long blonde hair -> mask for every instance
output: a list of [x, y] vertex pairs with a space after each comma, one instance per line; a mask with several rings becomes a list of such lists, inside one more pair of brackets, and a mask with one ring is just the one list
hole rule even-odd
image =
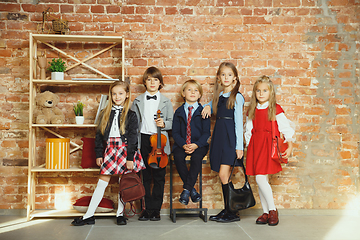
[[269, 98], [268, 115], [268, 120], [271, 121], [275, 120], [276, 116], [276, 98], [274, 85], [273, 83], [268, 76], [264, 75], [260, 77], [259, 77], [255, 83], [253, 87], [252, 95], [250, 100], [250, 104], [248, 110], [248, 118], [253, 120], [255, 116], [255, 112], [258, 101], [256, 97], [256, 93], [258, 85], [262, 83], [266, 83], [268, 86], [270, 94]]
[[226, 104], [228, 109], [233, 109], [235, 105], [236, 100], [236, 96], [239, 90], [240, 84], [240, 82], [237, 70], [234, 64], [230, 62], [222, 62], [219, 67], [217, 72], [214, 89], [214, 96], [212, 104], [212, 106], [214, 114], [218, 113], [217, 112], [217, 107], [219, 99], [219, 95], [220, 93], [223, 89], [221, 85], [220, 75], [223, 67], [227, 67], [231, 69], [235, 77], [236, 83], [232, 90], [231, 91], [230, 96]]
[[131, 93], [130, 88], [130, 83], [129, 79], [125, 79], [127, 80], [120, 81], [116, 81], [112, 84], [111, 85], [109, 89], [109, 98], [107, 106], [103, 109], [101, 114], [100, 121], [98, 127], [103, 135], [104, 133], [106, 128], [110, 117], [111, 110], [113, 105], [112, 90], [115, 86], [122, 86], [125, 91], [128, 95], [129, 96], [125, 99], [123, 109], [120, 118], [120, 133], [123, 134], [125, 133], [126, 121], [127, 116], [130, 106]]

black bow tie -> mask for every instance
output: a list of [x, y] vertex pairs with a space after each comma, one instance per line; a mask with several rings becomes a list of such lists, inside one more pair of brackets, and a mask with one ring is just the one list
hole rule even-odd
[[147, 95], [146, 98], [148, 100], [152, 99], [157, 100], [157, 96], [155, 95], [151, 96]]

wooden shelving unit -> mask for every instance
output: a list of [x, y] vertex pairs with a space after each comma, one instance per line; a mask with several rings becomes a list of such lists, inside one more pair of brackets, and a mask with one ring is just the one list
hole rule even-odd
[[77, 85], [83, 84], [86, 85], [107, 85], [110, 83], [112, 83], [112, 81], [87, 81], [69, 80], [60, 80], [62, 81], [54, 80], [35, 80], [34, 78], [33, 83], [34, 84], [38, 84], [55, 85], [72, 85], [70, 84]]
[[[81, 125], [71, 124], [37, 124], [33, 123], [33, 111], [35, 107], [35, 97], [41, 86], [48, 85], [110, 85], [113, 81], [111, 77], [93, 67], [85, 62], [107, 51], [120, 44], [122, 47], [122, 59], [121, 63], [122, 73], [122, 79], [124, 79], [124, 70], [125, 54], [124, 47], [125, 39], [120, 36], [96, 36], [74, 35], [37, 34], [30, 33], [29, 40], [30, 75], [29, 100], [29, 146], [28, 169], [28, 190], [27, 213], [27, 219], [29, 220], [35, 217], [57, 217], [80, 216], [83, 214], [74, 210], [35, 210], [36, 179], [38, 173], [51, 172], [96, 172], [100, 169], [84, 169], [78, 166], [72, 166], [68, 169], [47, 169], [43, 166], [36, 166], [36, 132], [40, 130], [48, 131], [57, 137], [62, 138], [61, 134], [56, 133], [51, 129], [58, 128], [95, 128], [96, 124], [85, 124]], [[34, 79], [34, 76], [37, 76], [37, 69], [36, 64], [38, 44], [44, 44], [61, 55], [65, 59], [70, 59], [76, 63], [66, 69], [68, 70], [80, 65], [86, 68], [101, 76], [104, 80], [91, 80], [87, 81], [79, 80], [46, 80]], [[55, 43], [61, 42], [99, 43], [108, 43], [113, 44], [85, 59], [78, 59], [56, 47]], [[73, 148], [69, 154], [82, 148], [83, 147], [73, 142], [69, 142]], [[115, 215], [115, 211], [110, 213], [98, 213], [97, 216], [110, 216]]]
[[88, 168], [84, 169], [80, 167], [71, 167], [67, 169], [47, 169], [43, 166], [36, 166], [31, 169], [32, 172], [99, 172], [99, 169], [97, 168]]
[[[36, 217], [66, 217], [73, 216], [71, 217], [83, 216], [84, 214], [84, 213], [76, 211], [77, 210], [36, 210], [31, 213]], [[110, 212], [104, 213], [96, 213], [93, 215], [98, 216], [116, 216], [116, 212], [114, 211]]]

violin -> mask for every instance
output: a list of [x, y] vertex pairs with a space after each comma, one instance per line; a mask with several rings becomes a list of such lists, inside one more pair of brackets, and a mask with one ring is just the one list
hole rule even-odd
[[[166, 136], [163, 134], [161, 134], [161, 128], [157, 126], [157, 134], [153, 134], [150, 138], [150, 142], [152, 149], [148, 156], [148, 165], [153, 168], [155, 169], [164, 168], [167, 166], [168, 162], [168, 157], [166, 153], [164, 152], [164, 148], [166, 144], [167, 140]], [[161, 112], [159, 109], [156, 114], [157, 118], [160, 118]]]

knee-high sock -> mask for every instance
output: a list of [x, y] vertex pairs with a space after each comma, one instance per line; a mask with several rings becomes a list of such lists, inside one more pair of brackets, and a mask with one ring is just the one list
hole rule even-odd
[[224, 209], [228, 211], [228, 205], [227, 207], [228, 201], [228, 183], [226, 184], [222, 184], [222, 188], [224, 203]]
[[86, 219], [93, 216], [96, 210], [102, 199], [106, 188], [108, 184], [109, 183], [100, 179], [99, 179], [95, 190], [92, 197], [88, 208], [87, 211], [83, 217], [83, 219]]
[[[268, 176], [266, 175], [256, 175], [256, 181], [260, 190], [260, 191], [263, 196], [268, 208], [268, 210], [276, 210], [273, 197], [272, 189], [268, 181]], [[263, 203], [263, 199], [261, 199], [261, 203], [262, 201]], [[261, 198], [261, 194], [260, 197]], [[264, 206], [263, 207], [264, 209]]]
[[261, 190], [259, 186], [258, 191], [259, 189], [259, 194], [261, 202], [261, 203], [263, 210], [264, 213], [269, 213], [269, 209], [265, 198], [264, 195], [263, 195]]
[[120, 196], [119, 195], [118, 203], [118, 207], [116, 215], [117, 217], [119, 216], [123, 216], [124, 214], [124, 205], [121, 200]]

